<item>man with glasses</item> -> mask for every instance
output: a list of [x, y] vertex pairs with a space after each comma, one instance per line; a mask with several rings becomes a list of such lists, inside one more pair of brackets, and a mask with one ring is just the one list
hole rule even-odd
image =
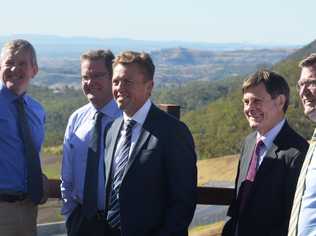
[[[303, 165], [297, 185], [295, 196], [292, 209], [288, 236], [311, 236], [316, 235], [316, 159], [315, 155], [316, 139], [316, 133], [315, 130], [310, 142], [310, 146]], [[304, 108], [304, 113], [311, 121], [316, 122], [316, 54], [313, 53], [301, 61], [299, 64], [301, 71], [300, 77], [297, 84], [297, 88]]]
[[89, 51], [81, 55], [81, 86], [84, 94], [87, 98], [89, 103], [75, 111], [70, 117], [68, 123], [65, 134], [62, 167], [62, 180], [61, 189], [63, 201], [62, 213], [66, 218], [66, 224], [68, 235], [104, 235], [104, 224], [105, 220], [104, 211], [104, 202], [105, 188], [104, 175], [104, 138], [109, 124], [116, 118], [122, 114], [113, 99], [111, 90], [112, 68], [112, 61], [114, 57], [111, 51], [97, 50], [95, 51]]
[[196, 188], [197, 180], [196, 157], [192, 135], [185, 124], [157, 108], [151, 101], [150, 98], [154, 83], [154, 73], [155, 67], [149, 55], [150, 54], [126, 51], [116, 57], [113, 64], [113, 72], [112, 87], [114, 99], [123, 113], [123, 117], [116, 119], [108, 132], [106, 139], [106, 155], [105, 159], [106, 175], [106, 236], [188, 236], [188, 228], [194, 213], [196, 201]]

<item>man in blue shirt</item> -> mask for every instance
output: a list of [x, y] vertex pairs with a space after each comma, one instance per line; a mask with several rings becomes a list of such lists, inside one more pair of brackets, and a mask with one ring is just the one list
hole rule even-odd
[[[114, 57], [111, 51], [97, 50], [95, 51], [89, 51], [81, 55], [81, 84], [84, 95], [88, 98], [89, 103], [75, 111], [70, 117], [68, 123], [65, 134], [62, 167], [62, 180], [61, 189], [63, 201], [62, 213], [66, 218], [66, 224], [68, 235], [104, 235], [104, 226], [105, 222], [104, 211], [105, 206], [104, 155], [104, 151], [99, 151], [104, 149], [104, 139], [107, 127], [116, 118], [122, 114], [113, 99], [111, 90], [112, 68], [112, 61]], [[97, 136], [98, 138], [95, 154], [91, 156], [91, 143], [94, 139], [94, 135], [95, 130], [99, 131]], [[91, 159], [96, 161], [91, 165]], [[99, 119], [99, 126], [96, 128]], [[100, 115], [101, 113], [101, 118], [97, 119]]]
[[[296, 190], [291, 215], [288, 236], [312, 236], [316, 235], [316, 160], [315, 153], [316, 141], [316, 129], [310, 141], [310, 146], [301, 170]], [[313, 53], [301, 61], [299, 65], [301, 69], [300, 77], [297, 83], [297, 89], [303, 105], [305, 115], [312, 121], [316, 123], [316, 54]]]
[[37, 205], [43, 201], [43, 190], [39, 154], [44, 138], [44, 129], [45, 113], [43, 107], [36, 101], [25, 93], [32, 78], [37, 74], [38, 68], [35, 51], [32, 45], [28, 42], [24, 40], [15, 40], [5, 44], [1, 51], [0, 64], [0, 141], [0, 235], [4, 235], [8, 236], [13, 235], [36, 235]]

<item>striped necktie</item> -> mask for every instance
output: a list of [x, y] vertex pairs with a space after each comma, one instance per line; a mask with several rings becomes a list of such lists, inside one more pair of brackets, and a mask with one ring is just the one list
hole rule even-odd
[[291, 215], [289, 223], [288, 236], [296, 236], [297, 234], [298, 221], [300, 212], [301, 204], [302, 197], [305, 189], [305, 180], [307, 173], [308, 167], [311, 161], [316, 145], [316, 130], [315, 128], [312, 138], [310, 142], [310, 145], [301, 170], [299, 178], [297, 183], [295, 195], [292, 208]]
[[21, 135], [22, 140], [24, 145], [24, 149], [27, 171], [27, 191], [30, 198], [34, 204], [39, 204], [43, 196], [43, 184], [41, 167], [40, 162], [39, 154], [36, 150], [33, 142], [29, 126], [25, 110], [24, 100], [23, 97], [19, 97], [16, 101], [16, 105], [18, 113], [18, 124], [20, 129]]
[[109, 225], [113, 228], [120, 228], [120, 214], [119, 193], [120, 185], [121, 185], [124, 173], [128, 162], [129, 156], [129, 152], [131, 144], [132, 128], [137, 122], [133, 120], [128, 120], [124, 122], [123, 130], [125, 131], [121, 137], [122, 141], [122, 145], [119, 151], [118, 149], [115, 156], [113, 162], [117, 161], [116, 162], [113, 169], [112, 176], [112, 181], [111, 192], [109, 202], [108, 212], [107, 219]]
[[86, 169], [84, 189], [83, 202], [82, 210], [83, 208], [83, 214], [88, 218], [90, 218], [96, 214], [98, 209], [97, 205], [98, 199], [98, 180], [100, 153], [100, 148], [101, 140], [100, 140], [102, 132], [102, 122], [103, 112], [96, 112], [94, 118], [94, 127], [92, 133], [92, 137], [89, 144], [87, 159], [87, 164]]

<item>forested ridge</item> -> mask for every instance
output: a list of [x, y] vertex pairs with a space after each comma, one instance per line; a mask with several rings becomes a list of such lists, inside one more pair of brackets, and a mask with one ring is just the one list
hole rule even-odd
[[[182, 119], [189, 127], [193, 134], [195, 140], [197, 153], [200, 159], [204, 159], [214, 157], [238, 153], [243, 138], [251, 131], [243, 115], [242, 102], [241, 85], [244, 77], [231, 77], [223, 80], [209, 81], [192, 81], [182, 84], [167, 86], [160, 85], [154, 90], [153, 99], [156, 103], [173, 103], [181, 106]], [[66, 87], [62, 90], [54, 91], [50, 89], [42, 87], [32, 86], [29, 92], [43, 104], [47, 112], [46, 133], [45, 147], [62, 144], [64, 131], [70, 114], [76, 109], [87, 102], [81, 91]], [[293, 128], [307, 138], [311, 136], [313, 129], [313, 124], [304, 117], [295, 86], [299, 76], [300, 70], [297, 63], [305, 56], [314, 50], [316, 42], [312, 43], [297, 51], [286, 59], [274, 65], [272, 69], [283, 75], [287, 80], [291, 89], [289, 109], [287, 113], [287, 117]]]

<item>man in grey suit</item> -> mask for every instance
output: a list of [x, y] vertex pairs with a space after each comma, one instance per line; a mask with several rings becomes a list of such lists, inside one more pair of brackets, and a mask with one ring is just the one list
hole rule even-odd
[[267, 70], [259, 70], [244, 81], [242, 89], [243, 93], [244, 114], [250, 125], [256, 131], [247, 136], [242, 147], [236, 180], [235, 189], [235, 195], [229, 209], [228, 213], [229, 219], [224, 228], [223, 235], [240, 236], [278, 236], [287, 235], [290, 213], [296, 185], [299, 173], [308, 147], [308, 143], [290, 127], [285, 118], [285, 113], [289, 103], [289, 88], [287, 83], [283, 77], [274, 72]]
[[112, 91], [117, 104], [123, 112], [123, 117], [115, 120], [108, 132], [106, 139], [106, 202], [107, 230], [106, 235], [113, 236], [119, 235], [126, 236], [188, 236], [188, 227], [194, 213], [196, 201], [196, 188], [197, 180], [196, 157], [193, 139], [186, 125], [157, 108], [150, 100], [153, 84], [154, 71], [155, 67], [148, 53], [141, 53], [128, 51], [122, 53], [115, 58], [113, 66]]
[[[316, 235], [316, 180], [315, 182], [316, 174], [316, 159], [315, 155], [316, 139], [316, 130], [315, 130], [310, 143], [310, 147], [306, 156], [299, 178], [292, 209], [288, 236], [294, 236], [298, 235], [303, 236], [311, 236]], [[304, 109], [304, 113], [314, 122], [316, 122], [316, 54], [313, 53], [300, 62], [301, 72], [300, 79], [298, 80], [297, 87]]]

